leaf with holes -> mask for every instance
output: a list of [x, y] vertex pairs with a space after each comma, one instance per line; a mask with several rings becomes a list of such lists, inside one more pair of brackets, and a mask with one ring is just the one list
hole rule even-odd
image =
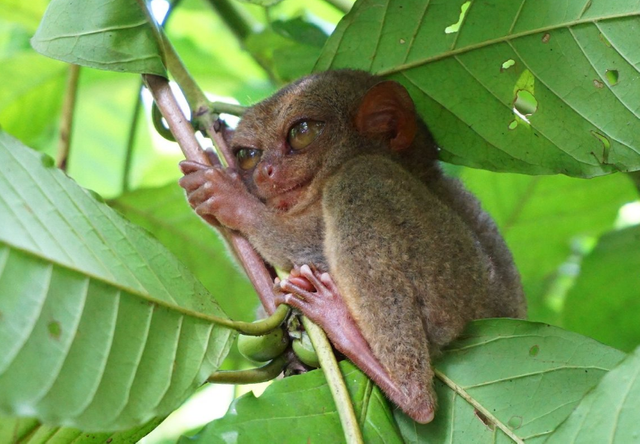
[[636, 1], [583, 0], [571, 2], [544, 2], [500, 0], [456, 2], [385, 0], [359, 0], [340, 23], [323, 50], [315, 69], [359, 68], [397, 80], [406, 86], [414, 99], [419, 112], [429, 126], [442, 149], [441, 158], [447, 161], [494, 170], [536, 174], [557, 173], [585, 177], [640, 169], [640, 44], [640, 4]]
[[603, 378], [595, 389], [586, 396], [569, 417], [549, 438], [545, 443], [584, 443], [588, 442], [599, 443], [617, 443], [624, 444], [638, 441], [638, 418], [637, 414], [640, 409], [640, 346], [618, 366]]
[[171, 412], [216, 369], [227, 353], [234, 335], [230, 330], [212, 324], [213, 316], [225, 316], [212, 297], [178, 260], [145, 232], [127, 221], [52, 166], [52, 161], [25, 147], [5, 134], [0, 135], [0, 415], [37, 418], [42, 422], [90, 431], [114, 431], [133, 427]]
[[490, 319], [472, 322], [460, 339], [450, 346], [435, 368], [442, 375], [440, 381], [436, 381], [439, 405], [434, 422], [419, 426], [397, 410], [396, 417], [406, 443], [428, 442], [433, 443], [467, 442], [482, 443], [507, 442], [524, 440], [528, 443], [542, 442], [571, 413], [588, 391], [598, 383], [603, 376], [624, 358], [625, 354], [586, 337], [544, 324], [505, 319]]
[[49, 57], [78, 65], [107, 70], [138, 73], [156, 74], [166, 76], [161, 50], [155, 36], [153, 26], [139, 5], [147, 2], [131, 0], [84, 0], [80, 2], [65, 0], [51, 0], [39, 27], [31, 41], [33, 48], [40, 53]]

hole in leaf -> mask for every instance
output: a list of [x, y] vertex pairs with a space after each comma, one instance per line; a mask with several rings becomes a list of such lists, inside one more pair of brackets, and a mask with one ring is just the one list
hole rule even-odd
[[524, 90], [518, 90], [513, 104], [513, 109], [515, 113], [529, 123], [528, 117], [532, 115], [537, 111], [538, 103], [534, 96], [531, 92]]
[[531, 347], [529, 351], [529, 355], [532, 357], [534, 357], [538, 355], [540, 348], [538, 345], [535, 345]]
[[485, 415], [483, 413], [476, 409], [474, 409], [474, 412], [476, 416], [488, 429], [492, 431], [495, 430], [495, 424]]
[[610, 140], [604, 135], [597, 131], [591, 130], [591, 134], [602, 143], [603, 147], [602, 154], [602, 159], [597, 159], [597, 156], [594, 155], [599, 162], [603, 164], [608, 164], [608, 158], [611, 147]]
[[600, 40], [608, 47], [612, 47], [611, 43], [610, 42], [604, 35], [605, 34], [600, 33], [599, 36]]
[[516, 121], [515, 119], [509, 123], [508, 128], [510, 130], [514, 130], [518, 125], [517, 119]]
[[516, 62], [512, 59], [507, 59], [501, 66], [501, 71], [504, 71], [515, 65]]
[[549, 33], [545, 33], [542, 38], [542, 43], [548, 43], [551, 37]]
[[448, 34], [459, 32], [458, 31], [463, 21], [467, 11], [471, 3], [471, 0], [467, 1], [461, 5], [461, 10], [458, 22], [455, 23], [445, 28], [445, 33]]
[[61, 328], [60, 323], [57, 321], [53, 321], [48, 324], [47, 328], [50, 335], [53, 339], [59, 339], [60, 336], [62, 331]]
[[605, 73], [605, 77], [608, 83], [612, 86], [616, 85], [618, 82], [619, 78], [619, 74], [618, 70], [607, 70]]
[[595, 79], [594, 78], [593, 83], [595, 87], [600, 89], [604, 87], [604, 83], [597, 79]]

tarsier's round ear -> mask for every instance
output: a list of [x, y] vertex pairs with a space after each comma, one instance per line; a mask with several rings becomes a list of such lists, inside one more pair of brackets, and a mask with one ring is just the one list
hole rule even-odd
[[415, 108], [413, 101], [404, 87], [395, 81], [383, 81], [370, 88], [365, 95], [358, 109], [355, 120], [356, 127], [360, 133], [373, 136], [388, 136], [390, 148], [395, 151], [401, 151], [409, 147], [415, 138], [417, 127]]

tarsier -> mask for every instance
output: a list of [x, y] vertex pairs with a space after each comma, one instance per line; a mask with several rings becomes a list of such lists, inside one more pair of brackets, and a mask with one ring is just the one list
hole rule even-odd
[[263, 257], [274, 266], [292, 271], [289, 279], [276, 283], [276, 301], [296, 308], [324, 329], [333, 345], [371, 377], [392, 401], [419, 423], [432, 421], [436, 404], [431, 362], [441, 348], [457, 337], [469, 320], [488, 317], [525, 317], [526, 308], [520, 280], [511, 255], [491, 218], [481, 209], [477, 200], [456, 180], [443, 175], [437, 162], [438, 150], [425, 124], [418, 118], [411, 97], [402, 85], [358, 71], [345, 70], [321, 73], [301, 79], [247, 110], [232, 136], [230, 145], [237, 159], [237, 170], [207, 167], [187, 160], [180, 165], [185, 175], [180, 181], [194, 210], [212, 224], [220, 224], [244, 234]]

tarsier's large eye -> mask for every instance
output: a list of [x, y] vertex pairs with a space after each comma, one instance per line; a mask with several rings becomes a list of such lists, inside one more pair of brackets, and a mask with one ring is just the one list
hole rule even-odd
[[248, 170], [253, 168], [257, 165], [260, 160], [262, 154], [262, 150], [251, 148], [240, 148], [235, 154], [237, 161], [239, 167], [243, 170]]
[[318, 136], [321, 133], [324, 126], [324, 122], [312, 120], [307, 120], [296, 123], [289, 131], [288, 138], [289, 145], [295, 150], [301, 150], [311, 144]]

